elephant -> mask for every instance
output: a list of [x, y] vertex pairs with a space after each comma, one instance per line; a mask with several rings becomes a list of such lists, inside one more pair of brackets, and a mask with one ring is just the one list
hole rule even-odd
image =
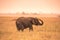
[[[29, 32], [30, 30], [33, 31], [33, 29], [32, 25], [43, 25], [43, 21], [41, 19], [30, 17], [19, 17], [16, 21], [16, 26], [18, 31], [21, 31], [19, 30], [24, 31], [24, 29], [29, 28]], [[40, 22], [39, 23], [39, 21], [40, 21]]]

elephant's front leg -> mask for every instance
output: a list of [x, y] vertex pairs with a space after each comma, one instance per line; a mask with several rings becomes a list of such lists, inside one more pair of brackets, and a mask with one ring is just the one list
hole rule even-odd
[[33, 29], [32, 25], [30, 25], [29, 30], [29, 31], [33, 31]]

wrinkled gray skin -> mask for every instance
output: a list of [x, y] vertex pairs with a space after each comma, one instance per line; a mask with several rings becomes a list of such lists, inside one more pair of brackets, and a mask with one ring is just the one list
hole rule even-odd
[[22, 30], [20, 31], [22, 31], [26, 28], [29, 28], [29, 32], [31, 29], [33, 32], [33, 28], [32, 25], [43, 25], [43, 22], [40, 18], [41, 24], [37, 18], [29, 17], [19, 17], [16, 21], [16, 26], [18, 31]]

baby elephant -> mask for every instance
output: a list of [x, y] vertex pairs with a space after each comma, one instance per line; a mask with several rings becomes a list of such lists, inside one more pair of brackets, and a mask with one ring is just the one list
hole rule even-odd
[[30, 30], [33, 31], [33, 29], [32, 25], [43, 25], [43, 21], [41, 19], [30, 17], [19, 17], [16, 21], [16, 26], [18, 31], [21, 31], [19, 30], [23, 31], [24, 29], [29, 28], [29, 32]]

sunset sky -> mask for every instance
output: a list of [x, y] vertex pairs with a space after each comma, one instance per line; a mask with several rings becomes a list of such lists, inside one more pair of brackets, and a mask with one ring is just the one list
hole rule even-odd
[[35, 13], [33, 12], [41, 13], [39, 12], [48, 13], [60, 13], [60, 0], [0, 0], [0, 13], [10, 13], [23, 12], [23, 11], [27, 13], [31, 13], [29, 12]]

